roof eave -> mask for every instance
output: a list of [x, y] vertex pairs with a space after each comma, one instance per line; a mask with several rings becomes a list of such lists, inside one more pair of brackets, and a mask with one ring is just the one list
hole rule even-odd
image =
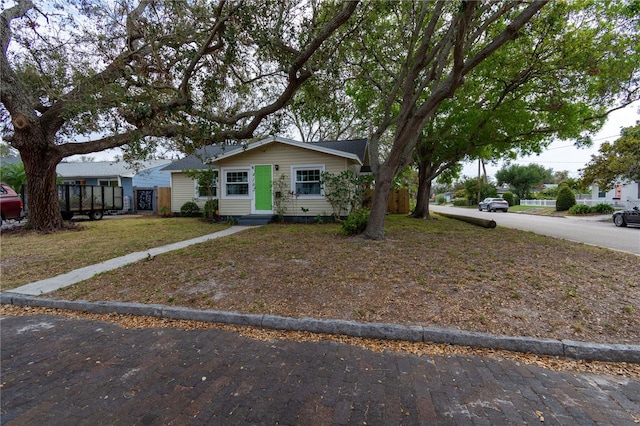
[[237, 149], [213, 158], [209, 158], [205, 161], [209, 164], [214, 164], [222, 160], [238, 154], [244, 153], [268, 144], [276, 142], [324, 153], [341, 157], [353, 160], [360, 165], [364, 164], [357, 154], [347, 152], [323, 147], [315, 146], [312, 144], [274, 136], [269, 137], [249, 144], [244, 149]]

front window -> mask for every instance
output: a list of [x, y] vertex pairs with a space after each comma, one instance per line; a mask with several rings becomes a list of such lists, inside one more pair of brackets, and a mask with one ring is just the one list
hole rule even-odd
[[245, 197], [249, 195], [249, 170], [235, 170], [231, 171], [225, 171], [225, 194], [232, 197], [237, 196]]
[[292, 174], [294, 181], [292, 186], [295, 188], [295, 192], [297, 196], [322, 196], [321, 175], [324, 170], [324, 166], [298, 166], [293, 168], [293, 172]]

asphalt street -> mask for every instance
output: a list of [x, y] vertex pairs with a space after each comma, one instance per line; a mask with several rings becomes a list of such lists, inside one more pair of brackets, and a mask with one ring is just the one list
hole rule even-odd
[[568, 240], [593, 245], [640, 255], [640, 227], [633, 227], [619, 228], [614, 225], [609, 216], [585, 217], [556, 217], [497, 212], [488, 212], [456, 207], [431, 205], [429, 209], [436, 213], [441, 212], [458, 215], [477, 217], [494, 220], [498, 226], [508, 227]]
[[262, 341], [240, 336], [237, 332], [213, 329], [201, 330], [184, 330], [173, 328], [124, 329], [111, 323], [46, 315], [4, 317], [0, 322], [1, 330], [2, 384], [1, 421], [3, 425], [92, 425], [113, 424], [136, 425], [243, 425], [247, 424], [318, 425], [493, 425], [518, 424], [573, 425], [636, 425], [640, 418], [640, 380], [599, 375], [552, 371], [535, 366], [477, 356], [418, 356], [389, 352], [376, 352], [337, 342]]

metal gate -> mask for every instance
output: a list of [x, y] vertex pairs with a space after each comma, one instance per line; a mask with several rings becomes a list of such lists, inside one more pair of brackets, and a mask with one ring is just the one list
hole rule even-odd
[[157, 187], [145, 188], [133, 187], [134, 203], [134, 211], [141, 213], [157, 213], [157, 202], [158, 192]]

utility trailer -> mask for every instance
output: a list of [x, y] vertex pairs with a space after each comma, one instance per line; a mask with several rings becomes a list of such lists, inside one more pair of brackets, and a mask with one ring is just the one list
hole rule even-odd
[[119, 211], [123, 210], [123, 188], [118, 186], [76, 185], [65, 184], [57, 186], [61, 213], [64, 220], [70, 220], [74, 215], [88, 215], [91, 220], [100, 220], [106, 211]]

